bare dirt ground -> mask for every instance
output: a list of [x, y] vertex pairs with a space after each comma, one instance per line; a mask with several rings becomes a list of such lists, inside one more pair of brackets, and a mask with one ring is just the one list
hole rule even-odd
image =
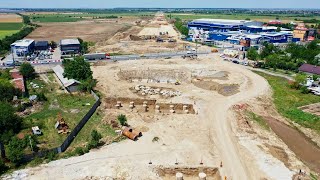
[[38, 28], [29, 35], [28, 34], [27, 38], [38, 40], [52, 40], [58, 42], [62, 39], [69, 38], [75, 38], [80, 37], [86, 41], [97, 42], [101, 41], [105, 41], [114, 36], [118, 32], [126, 31], [128, 29], [134, 24], [136, 18], [122, 18], [124, 19], [110, 20], [92, 20], [76, 22], [71, 22], [49, 23], [37, 23], [42, 26]]
[[0, 13], [0, 23], [4, 23], [15, 22], [22, 22], [22, 20], [21, 16], [14, 14]]
[[[171, 179], [176, 172], [185, 171], [185, 168], [191, 168], [190, 173], [186, 173], [186, 178], [195, 179], [198, 173], [204, 168], [213, 169], [217, 168], [216, 174], [209, 178], [218, 179], [225, 177], [229, 179], [290, 179], [300, 169], [308, 170], [295, 156], [290, 150], [274, 133], [262, 130], [253, 124], [250, 130], [246, 129], [246, 123], [239, 122], [239, 113], [233, 109], [234, 105], [243, 102], [256, 102], [255, 97], [270, 96], [270, 87], [263, 78], [240, 66], [224, 61], [217, 55], [210, 54], [205, 56], [200, 56], [198, 60], [185, 60], [180, 58], [161, 60], [142, 60], [136, 61], [114, 62], [92, 67], [95, 77], [98, 81], [97, 89], [102, 92], [105, 99], [101, 107], [105, 112], [105, 122], [110, 122], [119, 114], [127, 114], [129, 125], [142, 131], [144, 135], [137, 141], [128, 140], [104, 146], [98, 150], [93, 150], [89, 153], [82, 156], [59, 160], [37, 167], [14, 172], [11, 177], [23, 177], [27, 179], [39, 179], [47, 177], [54, 179], [110, 179], [114, 178], [123, 179]], [[192, 104], [196, 114], [173, 114], [169, 112], [156, 113], [153, 111], [143, 112], [139, 110], [130, 109], [126, 103], [121, 109], [108, 108], [108, 103], [107, 98], [115, 98], [124, 101], [123, 98], [135, 98], [149, 101], [154, 100], [158, 103]], [[159, 97], [141, 97], [129, 89], [138, 84], [155, 87], [164, 87], [181, 91], [182, 95], [168, 99]], [[223, 95], [216, 89], [209, 89], [195, 86], [193, 81], [200, 77], [219, 84], [234, 84], [238, 86], [238, 91], [231, 95]], [[144, 81], [144, 79], [164, 79], [170, 80], [180, 78], [181, 85], [175, 85], [170, 81]], [[130, 81], [124, 78], [125, 74], [132, 77]], [[147, 73], [156, 70], [157, 73]], [[264, 107], [260, 105], [258, 109]]]
[[[193, 46], [195, 45], [188, 42], [182, 42], [179, 38], [179, 34], [175, 30], [172, 24], [169, 24], [160, 14], [153, 19], [149, 20], [143, 20], [130, 28], [126, 31], [122, 31], [117, 33], [111, 38], [107, 40], [99, 42], [95, 46], [91, 48], [91, 52], [104, 52], [124, 54], [141, 54], [148, 53], [169, 52], [173, 52], [182, 51], [186, 50], [186, 46]], [[199, 51], [203, 50], [207, 50], [211, 48], [208, 48], [203, 46], [199, 46]], [[156, 38], [161, 37], [165, 42], [156, 42]], [[177, 41], [175, 42], [168, 42], [169, 39]], [[161, 32], [164, 35], [160, 35]]]

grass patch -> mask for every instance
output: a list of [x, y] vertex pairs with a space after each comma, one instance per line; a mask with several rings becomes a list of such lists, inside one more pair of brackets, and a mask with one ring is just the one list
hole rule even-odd
[[268, 75], [264, 73], [260, 72], [254, 72], [265, 78], [269, 83], [273, 90], [273, 97], [275, 105], [279, 113], [283, 116], [305, 127], [313, 129], [320, 133], [320, 117], [309, 113], [304, 112], [297, 108], [302, 106], [320, 102], [320, 97], [312, 94], [303, 94], [298, 90], [290, 88], [286, 79], [279, 77]]
[[[46, 84], [46, 83], [37, 78], [31, 82], [37, 84], [40, 88], [34, 88], [30, 85], [31, 81], [27, 82], [27, 86], [31, 95], [37, 93], [44, 92], [48, 100], [49, 101], [43, 102], [42, 106], [35, 112], [25, 118], [23, 122], [24, 132], [29, 132], [32, 126], [39, 126], [43, 133], [43, 135], [38, 137], [40, 143], [41, 149], [47, 149], [59, 146], [65, 139], [68, 135], [58, 134], [58, 133], [54, 126], [57, 120], [58, 113], [60, 114], [68, 124], [71, 131], [74, 128], [91, 107], [94, 104], [95, 100], [90, 94], [74, 94], [74, 95], [62, 93], [59, 89], [59, 85], [55, 83]], [[90, 134], [87, 135], [90, 136]]]
[[255, 121], [257, 123], [263, 128], [267, 130], [271, 130], [270, 129], [268, 125], [261, 116], [258, 115], [252, 112], [247, 111], [246, 114], [249, 118], [251, 120]]

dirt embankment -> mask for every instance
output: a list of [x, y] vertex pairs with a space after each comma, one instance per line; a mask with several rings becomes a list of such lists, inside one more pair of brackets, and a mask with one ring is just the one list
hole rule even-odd
[[300, 159], [312, 170], [318, 173], [320, 173], [320, 148], [312, 142], [311, 141], [308, 137], [292, 127], [289, 126], [271, 117], [264, 117], [264, 118], [273, 131], [277, 134]]

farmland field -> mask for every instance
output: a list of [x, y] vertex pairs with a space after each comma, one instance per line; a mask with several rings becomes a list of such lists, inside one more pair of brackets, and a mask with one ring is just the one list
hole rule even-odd
[[60, 13], [54, 14], [50, 13], [46, 14], [33, 14], [29, 15], [31, 18], [33, 22], [47, 23], [54, 22], [74, 22], [97, 18], [98, 19], [107, 19], [113, 16], [116, 17], [126, 17], [149, 16], [153, 16], [154, 13], [146, 12], [123, 13], [113, 13], [109, 12], [111, 13]]
[[3, 37], [9, 36], [13, 34], [18, 32], [23, 26], [23, 23], [16, 23], [18, 22], [12, 23], [7, 23], [9, 22], [1, 23], [0, 21], [0, 39], [5, 38]]
[[[279, 14], [265, 15], [245, 14], [205, 14], [185, 13], [172, 13], [171, 16], [174, 20], [174, 18], [179, 18], [183, 20], [190, 20], [203, 18], [220, 19], [226, 19], [243, 20], [248, 19], [253, 20], [257, 20], [265, 22], [267, 22], [271, 20], [275, 20], [277, 18], [282, 21], [288, 23], [295, 20], [296, 19], [302, 19], [300, 20], [309, 19], [320, 19], [320, 16], [300, 17], [298, 15], [288, 14]], [[169, 12], [167, 15], [170, 16]]]

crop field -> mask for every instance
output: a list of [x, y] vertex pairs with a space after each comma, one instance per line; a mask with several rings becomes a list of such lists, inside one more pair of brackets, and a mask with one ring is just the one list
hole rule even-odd
[[0, 39], [5, 38], [3, 37], [9, 36], [17, 32], [23, 27], [23, 23], [1, 23], [0, 21]]
[[153, 16], [154, 14], [155, 13], [145, 12], [136, 12], [132, 13], [60, 13], [54, 14], [50, 13], [46, 14], [33, 14], [29, 15], [33, 21], [34, 22], [46, 23], [55, 22], [76, 22], [91, 19], [104, 19], [126, 17], [134, 17]]
[[[190, 20], [203, 18], [220, 19], [226, 19], [243, 20], [248, 19], [253, 20], [257, 20], [265, 22], [267, 22], [271, 20], [275, 20], [277, 18], [282, 21], [287, 23], [295, 20], [296, 19], [304, 20], [305, 19], [320, 19], [320, 16], [300, 17], [298, 16], [300, 15], [288, 14], [279, 14], [265, 15], [245, 14], [207, 14], [181, 13], [172, 13], [171, 16], [174, 20], [174, 18], [179, 18], [183, 20]], [[168, 17], [171, 14], [167, 14]]]

